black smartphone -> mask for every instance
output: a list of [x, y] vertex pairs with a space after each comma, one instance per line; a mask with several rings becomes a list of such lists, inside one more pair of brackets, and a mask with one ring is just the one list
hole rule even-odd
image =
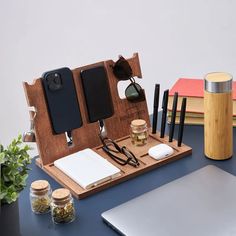
[[82, 85], [86, 102], [86, 106], [87, 108], [89, 121], [90, 123], [95, 122], [99, 120], [111, 117], [114, 113], [112, 100], [110, 90], [107, 74], [105, 68], [102, 66], [92, 68], [81, 71], [81, 73]]
[[82, 126], [82, 121], [79, 104], [74, 83], [72, 71], [68, 68], [65, 67], [44, 73], [42, 77], [42, 82], [48, 110], [51, 121], [54, 133], [58, 134], [70, 131], [74, 129]]

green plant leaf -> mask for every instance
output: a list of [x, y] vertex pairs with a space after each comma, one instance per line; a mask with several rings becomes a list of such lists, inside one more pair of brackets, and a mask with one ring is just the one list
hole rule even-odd
[[27, 145], [22, 146], [22, 138], [20, 134], [17, 138], [12, 140], [12, 141], [6, 149], [0, 143], [0, 153], [1, 175], [1, 185], [0, 198], [3, 203], [11, 203], [15, 201], [18, 197], [20, 191], [24, 188], [26, 184], [26, 180], [28, 176], [28, 170], [29, 170], [28, 166], [31, 162], [30, 156], [29, 156], [28, 152], [31, 148]]
[[1, 202], [3, 198], [4, 200], [4, 198], [7, 194], [7, 192], [1, 192], [0, 194], [0, 198]]
[[2, 152], [0, 154], [0, 164], [3, 164], [5, 161], [5, 154], [6, 153]]

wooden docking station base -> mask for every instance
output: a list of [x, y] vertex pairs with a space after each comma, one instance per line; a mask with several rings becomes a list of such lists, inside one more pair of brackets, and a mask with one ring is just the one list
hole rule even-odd
[[[114, 61], [108, 60], [77, 68], [72, 71], [83, 122], [83, 126], [72, 131], [73, 142], [73, 146], [68, 146], [65, 134], [54, 134], [52, 129], [46, 102], [42, 85], [41, 78], [36, 79], [33, 84], [23, 83], [27, 100], [29, 107], [35, 107], [35, 112], [30, 111], [31, 119], [34, 119], [34, 126], [37, 145], [40, 157], [36, 160], [36, 164], [63, 186], [69, 189], [75, 197], [81, 199], [107, 188], [163, 165], [175, 160], [177, 160], [192, 153], [192, 148], [184, 144], [180, 147], [177, 146], [177, 141], [168, 142], [168, 135], [161, 139], [159, 133], [153, 135], [149, 128], [149, 134], [148, 141], [146, 145], [138, 147], [132, 145], [129, 134], [130, 126], [131, 121], [135, 119], [145, 119], [150, 128], [150, 122], [149, 117], [146, 100], [138, 102], [130, 102], [126, 99], [120, 99], [117, 88], [118, 81], [112, 72], [112, 68]], [[120, 146], [125, 146], [133, 152], [140, 162], [140, 166], [136, 168], [129, 165], [121, 166], [114, 161], [103, 151], [99, 137], [99, 128], [98, 123], [89, 123], [88, 120], [86, 106], [81, 82], [80, 71], [86, 69], [95, 67], [97, 66], [104, 66], [106, 70], [114, 108], [114, 115], [105, 120], [108, 137], [116, 141]], [[121, 170], [121, 175], [118, 177], [88, 189], [83, 188], [57, 168], [53, 164], [55, 160], [79, 151], [86, 148], [91, 148]], [[158, 161], [152, 158], [148, 154], [148, 149], [160, 143], [166, 143], [174, 149], [174, 153], [168, 157]], [[132, 58], [127, 59], [133, 71], [133, 76], [142, 77], [138, 54], [136, 52]]]

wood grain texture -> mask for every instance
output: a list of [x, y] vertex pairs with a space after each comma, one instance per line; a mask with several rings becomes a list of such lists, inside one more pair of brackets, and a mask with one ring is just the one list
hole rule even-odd
[[[120, 99], [117, 88], [118, 81], [111, 70], [114, 64], [113, 60], [109, 60], [77, 68], [72, 71], [77, 94], [80, 106], [81, 114], [83, 122], [83, 126], [72, 131], [73, 142], [73, 146], [68, 147], [65, 134], [54, 135], [53, 132], [47, 108], [46, 102], [42, 85], [41, 78], [35, 80], [31, 85], [26, 82], [23, 83], [27, 100], [29, 106], [34, 106], [36, 111], [35, 124], [35, 129], [36, 139], [40, 157], [44, 165], [52, 163], [59, 158], [66, 156], [88, 147], [92, 148], [96, 146], [100, 145], [99, 132], [99, 128], [98, 123], [89, 123], [87, 113], [80, 75], [80, 71], [98, 66], [104, 66], [107, 72], [114, 108], [114, 114], [111, 118], [107, 118], [105, 122], [109, 138], [116, 139], [125, 136], [129, 134], [129, 127], [130, 123], [133, 119], [138, 118], [146, 120], [149, 128], [150, 126], [149, 115], [148, 113], [146, 100], [140, 102], [134, 103], [129, 102], [127, 99]], [[136, 52], [132, 58], [128, 59], [133, 71], [133, 76], [142, 77], [138, 55]]]
[[[110, 187], [120, 183], [128, 180], [134, 177], [173, 161], [180, 159], [191, 154], [193, 149], [183, 143], [181, 147], [177, 147], [177, 141], [175, 140], [171, 143], [168, 142], [168, 135], [161, 139], [158, 131], [156, 134], [151, 134], [151, 129], [149, 129], [149, 133], [148, 144], [143, 146], [137, 147], [132, 146], [130, 137], [126, 136], [115, 141], [120, 145], [124, 145], [134, 151], [135, 155], [139, 159], [140, 165], [137, 169], [129, 165], [122, 166], [118, 164], [110, 158], [107, 154], [103, 152], [101, 145], [92, 149], [121, 170], [121, 176], [118, 177], [112, 180], [110, 180], [88, 190], [84, 189], [66, 175], [52, 164], [44, 165], [43, 166], [40, 158], [36, 159], [36, 164], [41, 168], [64, 187], [70, 189], [71, 192], [76, 198], [81, 199], [89, 196]], [[152, 146], [156, 145], [162, 143], [166, 143], [174, 149], [174, 153], [170, 156], [158, 161], [152, 158], [148, 154], [148, 149]]]
[[[124, 181], [162, 165], [181, 158], [188, 155], [192, 152], [191, 148], [183, 144], [178, 148], [176, 139], [172, 143], [168, 143], [168, 137], [166, 136], [161, 140], [158, 133], [154, 135], [149, 132], [148, 144], [141, 147], [136, 147], [132, 145], [129, 135], [130, 131], [130, 124], [133, 119], [145, 119], [150, 129], [150, 123], [146, 100], [134, 103], [130, 102], [126, 99], [120, 99], [117, 88], [118, 81], [113, 74], [112, 69], [115, 61], [109, 60], [77, 68], [72, 71], [83, 122], [83, 126], [72, 131], [73, 143], [73, 147], [68, 147], [65, 134], [54, 135], [52, 129], [44, 95], [41, 79], [36, 79], [32, 85], [25, 82], [23, 83], [27, 100], [29, 106], [34, 106], [36, 111], [35, 124], [35, 129], [36, 139], [40, 158], [36, 159], [36, 164], [63, 186], [71, 190], [72, 194], [78, 198], [83, 198], [109, 187]], [[88, 118], [81, 80], [80, 71], [102, 65], [105, 67], [108, 76], [109, 86], [111, 92], [114, 109], [114, 116], [105, 120], [108, 136], [120, 144], [126, 146], [134, 152], [140, 162], [140, 166], [136, 168], [128, 165], [124, 166], [119, 165], [103, 152], [100, 140], [98, 136], [99, 132], [99, 128], [98, 123], [89, 123]], [[99, 185], [88, 190], [84, 189], [54, 166], [53, 162], [60, 158], [71, 154], [88, 147], [92, 149], [105, 158], [120, 169], [122, 173], [119, 177]], [[167, 143], [174, 148], [175, 151], [173, 155], [162, 160], [157, 161], [148, 156], [148, 149], [152, 146], [160, 143]], [[136, 52], [128, 61], [133, 71], [133, 76], [142, 77], [138, 54]]]
[[204, 147], [205, 155], [209, 158], [217, 160], [223, 160], [232, 157], [233, 153], [233, 130], [232, 126], [233, 122], [232, 99], [232, 92], [226, 93], [210, 93], [206, 91], [204, 93]]

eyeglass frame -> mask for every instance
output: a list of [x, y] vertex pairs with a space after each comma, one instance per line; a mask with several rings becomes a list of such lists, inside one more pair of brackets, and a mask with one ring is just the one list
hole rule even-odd
[[[127, 164], [132, 165], [130, 166], [138, 167], [140, 164], [138, 160], [132, 152], [124, 146], [120, 147], [116, 142], [109, 138], [103, 138], [100, 136], [103, 146], [102, 149], [117, 163], [123, 166]], [[119, 153], [125, 155], [127, 158], [127, 160], [125, 160], [120, 157], [119, 157], [112, 153], [112, 152]], [[111, 143], [116, 150], [110, 148], [109, 145], [110, 144], [111, 146]], [[108, 144], [106, 143], [109, 142]]]

